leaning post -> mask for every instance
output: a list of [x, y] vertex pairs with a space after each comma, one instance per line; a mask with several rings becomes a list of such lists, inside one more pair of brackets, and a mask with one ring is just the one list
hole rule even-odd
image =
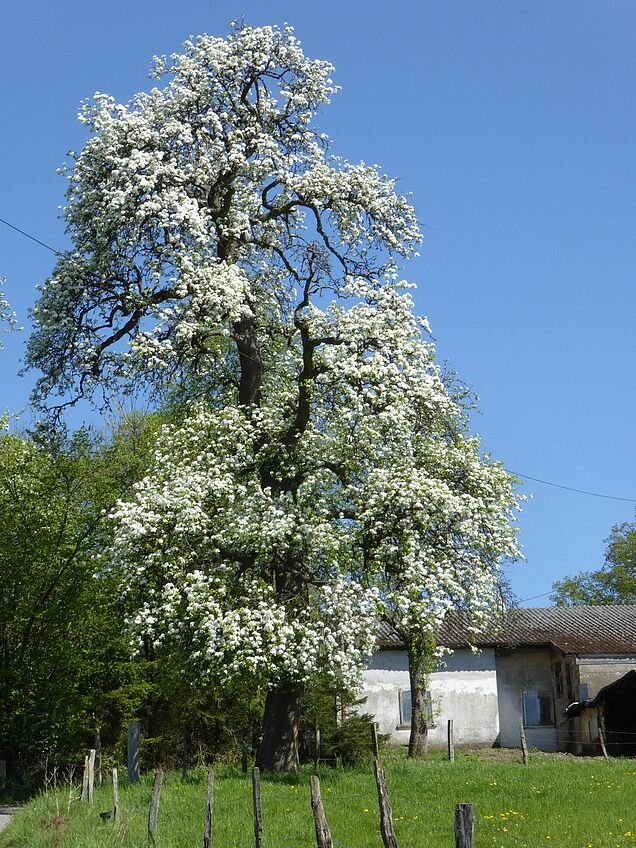
[[158, 822], [160, 798], [161, 789], [163, 778], [163, 772], [160, 768], [155, 773], [152, 791], [148, 822], [148, 845], [152, 848], [156, 845], [156, 837]]
[[375, 757], [374, 762], [379, 807], [380, 811], [380, 826], [382, 838], [385, 848], [398, 848], [397, 840], [394, 829], [391, 808], [389, 802], [385, 775], [384, 770], [379, 760]]
[[522, 752], [523, 761], [524, 765], [528, 765], [529, 760], [529, 756], [528, 749], [525, 732], [525, 729], [523, 721], [523, 717], [520, 717], [519, 722], [520, 736], [520, 740]]
[[333, 848], [333, 841], [326, 818], [320, 792], [320, 782], [317, 775], [311, 775], [310, 779], [311, 795], [311, 803], [314, 820], [317, 848]]

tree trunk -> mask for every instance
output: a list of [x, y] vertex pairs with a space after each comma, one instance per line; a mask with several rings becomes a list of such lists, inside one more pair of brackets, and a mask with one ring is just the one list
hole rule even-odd
[[288, 683], [280, 683], [277, 688], [268, 691], [264, 710], [262, 739], [257, 751], [256, 766], [263, 772], [283, 772], [296, 771], [299, 765], [298, 752], [300, 716], [303, 693], [303, 688], [300, 684]]
[[253, 404], [260, 405], [261, 395], [261, 389], [264, 367], [262, 361], [254, 319], [245, 317], [234, 324], [234, 335], [240, 358], [239, 405], [248, 406]]
[[425, 652], [417, 649], [414, 645], [409, 645], [408, 650], [410, 687], [411, 695], [411, 726], [408, 750], [408, 757], [423, 757], [427, 755], [428, 741], [428, 721], [426, 697], [426, 691], [429, 677], [428, 658]]

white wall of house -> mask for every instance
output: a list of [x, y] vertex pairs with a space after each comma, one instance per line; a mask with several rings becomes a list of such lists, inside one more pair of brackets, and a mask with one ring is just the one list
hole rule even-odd
[[[577, 657], [566, 657], [560, 651], [546, 647], [524, 646], [516, 649], [504, 650], [483, 649], [476, 654], [467, 649], [458, 649], [446, 657], [442, 667], [431, 674], [429, 686], [433, 709], [433, 724], [429, 736], [431, 747], [446, 745], [448, 719], [453, 719], [456, 745], [518, 747], [520, 743], [519, 720], [523, 716], [526, 738], [529, 746], [549, 752], [567, 748], [568, 730], [579, 729], [579, 722], [564, 724], [563, 713], [572, 693], [572, 699], [594, 697], [603, 686], [617, 679], [636, 666], [636, 658], [624, 656], [581, 655]], [[409, 690], [408, 659], [405, 650], [383, 648], [374, 655], [364, 675], [361, 696], [367, 699], [359, 710], [375, 715], [381, 733], [391, 735], [392, 742], [407, 745], [409, 736], [409, 719], [402, 723], [400, 713], [400, 692]]]
[[[433, 747], [447, 744], [447, 720], [453, 718], [456, 744], [467, 746], [492, 746], [499, 734], [495, 657], [493, 649], [485, 649], [476, 654], [467, 649], [458, 649], [446, 657], [441, 668], [431, 674], [429, 687], [432, 697], [434, 725], [430, 730], [429, 741]], [[408, 744], [409, 727], [400, 724], [400, 691], [409, 689], [408, 660], [406, 651], [385, 649], [376, 652], [365, 672], [361, 696], [367, 698], [360, 710], [375, 715], [381, 733], [390, 734], [393, 743]]]

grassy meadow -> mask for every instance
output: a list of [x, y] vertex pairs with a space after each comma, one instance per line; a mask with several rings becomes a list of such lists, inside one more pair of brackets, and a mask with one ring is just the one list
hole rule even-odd
[[[475, 804], [476, 847], [533, 848], [538, 845], [572, 848], [636, 848], [636, 760], [607, 760], [538, 755], [524, 768], [517, 755], [484, 758], [458, 750], [455, 764], [447, 763], [440, 752], [433, 752], [426, 761], [408, 762], [401, 752], [385, 752], [384, 759], [397, 837], [401, 848], [453, 848], [454, 804], [467, 801]], [[76, 800], [77, 786], [69, 803], [69, 790], [41, 795], [29, 802], [0, 836], [0, 848], [105, 848], [109, 846], [146, 847], [147, 823], [152, 776], [147, 774], [136, 786], [120, 786], [122, 821], [119, 826], [101, 820], [99, 813], [112, 807], [112, 787], [107, 784], [96, 791], [92, 808]], [[382, 848], [372, 762], [353, 769], [321, 769], [321, 787], [326, 814], [336, 848]], [[315, 848], [308, 769], [293, 777], [262, 777], [264, 848]], [[202, 844], [206, 781], [205, 770], [195, 770], [185, 782], [176, 772], [165, 777], [160, 803], [157, 848], [199, 848]], [[250, 776], [227, 768], [216, 769], [213, 838], [214, 848], [250, 848], [254, 845]]]

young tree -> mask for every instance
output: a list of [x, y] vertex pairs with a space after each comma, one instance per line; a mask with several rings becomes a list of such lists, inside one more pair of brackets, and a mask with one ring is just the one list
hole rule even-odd
[[551, 598], [557, 605], [600, 604], [636, 604], [636, 522], [628, 522], [614, 526], [608, 539], [604, 566], [596, 571], [590, 571], [567, 577], [554, 583]]
[[[434, 353], [396, 267], [413, 253], [420, 236], [411, 204], [377, 168], [331, 156], [328, 139], [314, 127], [314, 114], [335, 92], [330, 64], [305, 57], [291, 29], [239, 26], [225, 39], [203, 36], [185, 44], [183, 53], [155, 59], [154, 74], [169, 81], [123, 106], [101, 93], [80, 114], [92, 135], [70, 170], [66, 220], [75, 248], [60, 259], [35, 308], [36, 330], [29, 343], [28, 363], [43, 370], [37, 396], [60, 395], [59, 406], [143, 381], [150, 393], [187, 379], [201, 397], [181, 426], [166, 427], [148, 475], [117, 511], [114, 562], [124, 571], [130, 597], [138, 600], [137, 630], [155, 648], [187, 655], [202, 677], [249, 679], [268, 688], [258, 765], [267, 770], [295, 768], [300, 700], [305, 682], [320, 673], [338, 685], [352, 684], [364, 654], [371, 649], [383, 585], [376, 585], [376, 569], [409, 540], [407, 529], [390, 541], [399, 517], [389, 502], [393, 471], [403, 480], [429, 450], [443, 453], [460, 415], [434, 363]], [[470, 504], [446, 486], [458, 524], [470, 522]], [[414, 495], [432, 482], [421, 468]], [[402, 561], [411, 563], [422, 544], [417, 540]], [[377, 518], [386, 532], [370, 526]]]
[[484, 627], [492, 627], [503, 608], [500, 589], [502, 560], [519, 557], [513, 521], [518, 504], [510, 477], [502, 467], [480, 456], [478, 439], [450, 429], [445, 433], [411, 433], [400, 452], [394, 451], [386, 467], [374, 470], [383, 478], [380, 491], [367, 496], [364, 536], [368, 557], [367, 567], [380, 591], [383, 618], [399, 636], [408, 653], [411, 700], [411, 725], [408, 756], [425, 755], [428, 742], [428, 722], [426, 698], [429, 674], [440, 664], [439, 631], [448, 610], [462, 610], [467, 634], [475, 640]]

